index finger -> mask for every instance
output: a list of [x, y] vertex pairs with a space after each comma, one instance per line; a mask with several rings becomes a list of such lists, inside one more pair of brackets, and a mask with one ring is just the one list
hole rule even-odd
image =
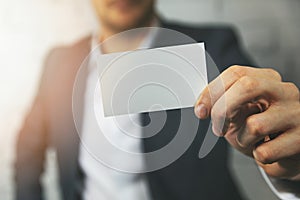
[[257, 77], [261, 77], [265, 79], [271, 79], [277, 81], [281, 81], [281, 77], [279, 73], [273, 69], [261, 68], [257, 68], [241, 66], [235, 66], [230, 67], [226, 70], [210, 83], [208, 85], [203, 91], [197, 101], [195, 105], [195, 115], [201, 119], [207, 118], [210, 114], [212, 107], [221, 96], [238, 80], [244, 76]]

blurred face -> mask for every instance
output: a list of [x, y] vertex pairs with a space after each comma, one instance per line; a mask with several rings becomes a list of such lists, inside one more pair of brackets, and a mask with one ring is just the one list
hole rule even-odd
[[94, 6], [98, 17], [102, 25], [116, 32], [118, 32], [133, 28], [149, 25], [150, 20], [154, 17], [154, 4], [155, 0], [92, 0]]

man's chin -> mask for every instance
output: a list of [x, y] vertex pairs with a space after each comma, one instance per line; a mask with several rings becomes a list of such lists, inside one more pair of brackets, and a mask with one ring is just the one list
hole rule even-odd
[[122, 23], [118, 22], [118, 23], [111, 24], [111, 27], [117, 32], [121, 32], [132, 29], [141, 27], [141, 25], [137, 22], [129, 22], [123, 21]]

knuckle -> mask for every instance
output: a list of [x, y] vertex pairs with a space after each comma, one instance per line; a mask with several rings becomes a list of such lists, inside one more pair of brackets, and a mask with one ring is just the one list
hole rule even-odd
[[261, 147], [257, 147], [255, 151], [256, 157], [257, 160], [263, 164], [271, 164], [272, 162], [272, 155], [273, 157], [271, 150], [270, 152], [267, 148]]
[[235, 71], [240, 69], [242, 67], [238, 65], [233, 65], [228, 68], [228, 69], [232, 71]]
[[245, 77], [242, 77], [239, 81], [241, 85], [245, 91], [245, 92], [249, 93], [253, 91], [253, 90], [259, 86], [259, 82], [255, 79], [251, 77], [247, 76], [243, 76]]
[[239, 77], [241, 77], [245, 75], [246, 74], [246, 70], [245, 67], [243, 67], [238, 65], [234, 65], [228, 68], [228, 70], [232, 73]]
[[277, 80], [281, 81], [282, 79], [281, 74], [277, 71], [271, 68], [267, 68], [266, 70], [271, 76]]
[[249, 135], [250, 134], [254, 136], [257, 137], [266, 132], [264, 124], [259, 120], [257, 118], [253, 117], [249, 117], [247, 120], [247, 126], [249, 131]]
[[293, 83], [289, 82], [285, 82], [287, 83], [284, 83], [284, 87], [285, 89], [283, 90], [288, 91], [290, 97], [294, 99], [299, 100], [300, 96], [298, 87]]

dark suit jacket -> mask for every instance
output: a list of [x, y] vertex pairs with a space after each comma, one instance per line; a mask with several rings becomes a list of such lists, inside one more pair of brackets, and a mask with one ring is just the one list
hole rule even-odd
[[[90, 51], [90, 36], [71, 46], [56, 49], [50, 53], [46, 61], [38, 94], [20, 132], [17, 144], [17, 152], [15, 168], [16, 182], [16, 193], [17, 199], [28, 200], [42, 199], [43, 195], [41, 184], [41, 178], [44, 168], [45, 150], [50, 147], [56, 149], [58, 163], [61, 191], [64, 199], [80, 199], [84, 186], [84, 174], [80, 169], [78, 163], [79, 137], [75, 128], [72, 116], [72, 94], [73, 84], [78, 68]], [[226, 199], [231, 200], [242, 199], [229, 173], [227, 162], [227, 142], [221, 138], [211, 153], [203, 159], [198, 159], [198, 153], [208, 125], [208, 120], [201, 122], [196, 138], [190, 147], [180, 158], [170, 165], [157, 171], [146, 174], [152, 196], [154, 200], [165, 199], [196, 199], [213, 200]], [[167, 23], [162, 23], [162, 27], [179, 31], [191, 37], [197, 41], [204, 41], [207, 50], [221, 71], [234, 64], [249, 65], [249, 61], [239, 46], [237, 37], [230, 27], [220, 26], [216, 27], [210, 26], [205, 26], [197, 28]], [[167, 125], [162, 129], [162, 134], [158, 134], [150, 139], [145, 139], [143, 143], [145, 151], [156, 149], [170, 141], [177, 126], [179, 118], [179, 110], [168, 111]], [[170, 45], [167, 38], [160, 38], [158, 46]], [[147, 114], [143, 114], [143, 121], [147, 124]], [[187, 43], [184, 41], [178, 41], [178, 44]], [[192, 107], [189, 112], [193, 114]]]

